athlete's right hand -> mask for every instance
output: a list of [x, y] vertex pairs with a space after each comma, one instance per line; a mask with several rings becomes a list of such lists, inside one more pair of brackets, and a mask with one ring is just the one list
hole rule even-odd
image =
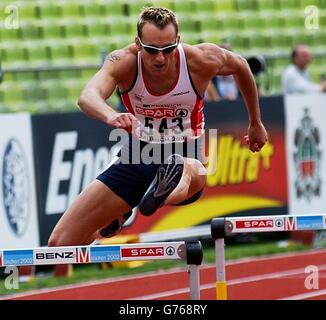
[[136, 131], [139, 127], [141, 123], [140, 122], [135, 116], [130, 113], [121, 113], [113, 112], [108, 118], [107, 122], [108, 124], [120, 129], [123, 129], [130, 133]]

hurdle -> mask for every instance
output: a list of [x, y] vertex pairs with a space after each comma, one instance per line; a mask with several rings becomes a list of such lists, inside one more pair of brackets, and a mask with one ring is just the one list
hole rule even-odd
[[227, 300], [227, 288], [225, 264], [225, 250], [224, 252], [225, 242], [224, 240], [227, 235], [241, 233], [254, 233], [271, 232], [294, 231], [309, 231], [326, 230], [326, 215], [274, 215], [272, 216], [251, 216], [214, 218], [211, 222], [211, 233], [212, 237], [215, 241], [216, 273], [216, 300]]
[[182, 241], [180, 242], [166, 242], [109, 245], [73, 246], [59, 247], [44, 247], [25, 249], [0, 249], [0, 267], [15, 266], [33, 266], [63, 264], [81, 264], [125, 261], [154, 260], [185, 260], [188, 266], [190, 294], [190, 300], [200, 300], [200, 277], [199, 268], [202, 262], [203, 256], [203, 249], [200, 241]]

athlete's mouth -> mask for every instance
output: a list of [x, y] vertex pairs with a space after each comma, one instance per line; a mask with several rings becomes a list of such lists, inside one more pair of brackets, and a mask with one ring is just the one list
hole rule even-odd
[[164, 68], [165, 64], [155, 64], [155, 66], [154, 64], [155, 68], [160, 69]]

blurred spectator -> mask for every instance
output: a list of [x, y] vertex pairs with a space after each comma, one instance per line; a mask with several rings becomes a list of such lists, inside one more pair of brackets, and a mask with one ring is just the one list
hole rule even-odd
[[[227, 76], [215, 76], [210, 82], [205, 95], [205, 100], [210, 102], [214, 101], [227, 100], [233, 101], [237, 99], [239, 92], [235, 79], [231, 74]], [[225, 49], [231, 51], [231, 48], [229, 44], [224, 44], [219, 46]]]
[[305, 45], [302, 44], [297, 46], [293, 49], [291, 57], [292, 63], [287, 67], [283, 73], [282, 78], [283, 94], [300, 93], [310, 93], [326, 91], [326, 81], [324, 80], [319, 84], [313, 83], [309, 74], [307, 68], [310, 63], [312, 59], [311, 54], [309, 48]]

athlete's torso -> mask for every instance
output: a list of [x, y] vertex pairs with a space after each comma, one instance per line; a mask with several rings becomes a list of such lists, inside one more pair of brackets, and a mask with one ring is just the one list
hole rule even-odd
[[135, 83], [129, 91], [122, 93], [122, 99], [129, 112], [135, 115], [141, 123], [141, 134], [140, 139], [147, 142], [162, 143], [186, 141], [188, 139], [194, 139], [201, 135], [204, 127], [203, 104], [203, 99], [197, 94], [192, 82], [188, 69], [185, 54], [181, 45], [179, 45], [177, 50], [178, 68], [178, 76], [174, 85], [166, 93], [158, 94], [150, 91], [143, 77], [143, 69], [140, 52], [138, 53], [137, 60], [137, 74]]

